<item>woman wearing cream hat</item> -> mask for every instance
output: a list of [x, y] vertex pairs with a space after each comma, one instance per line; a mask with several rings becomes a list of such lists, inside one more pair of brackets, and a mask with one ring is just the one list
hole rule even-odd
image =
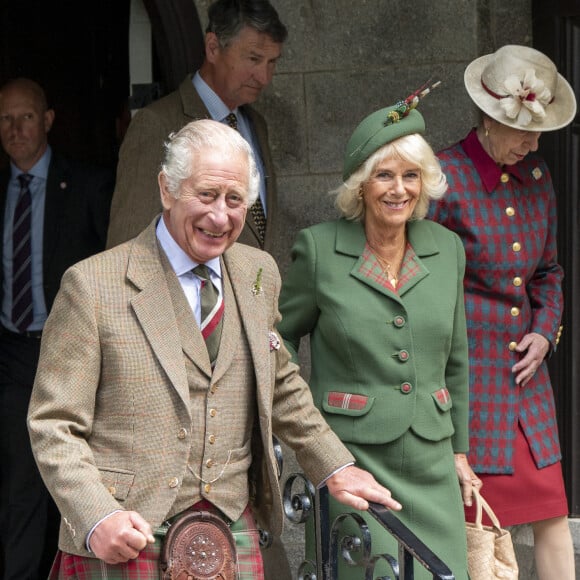
[[[331, 427], [352, 452], [358, 464], [371, 471], [404, 506], [397, 516], [450, 567], [456, 579], [467, 580], [467, 560], [463, 502], [471, 503], [472, 485], [480, 484], [464, 457], [468, 447], [468, 359], [463, 292], [464, 252], [460, 237], [438, 224], [424, 219], [430, 200], [440, 197], [446, 189], [445, 177], [432, 150], [421, 134], [425, 131], [424, 119], [409, 100], [375, 112], [362, 121], [348, 141], [343, 172], [343, 185], [336, 191], [336, 204], [342, 217], [301, 231], [292, 250], [293, 262], [284, 280], [280, 298], [281, 323], [277, 326], [295, 360], [302, 336], [309, 335], [311, 352], [311, 388], [315, 403]], [[360, 512], [372, 532], [372, 551], [375, 556], [387, 553], [397, 557], [397, 547], [392, 537], [371, 518]], [[362, 569], [347, 566], [340, 557], [339, 579], [363, 578]], [[374, 568], [373, 577], [393, 575], [384, 558]], [[331, 499], [330, 522], [346, 511]], [[415, 564], [415, 578], [433, 578], [421, 565]], [[340, 532], [357, 532], [352, 519], [343, 522]], [[312, 553], [314, 542], [312, 530], [307, 530], [307, 553]]]
[[[557, 224], [556, 199], [547, 165], [536, 153], [541, 133], [566, 127], [576, 116], [576, 100], [570, 85], [557, 71], [553, 62], [543, 54], [526, 46], [506, 45], [494, 53], [477, 58], [465, 69], [465, 88], [480, 111], [480, 123], [462, 141], [438, 154], [450, 187], [444, 197], [431, 207], [429, 217], [457, 232], [463, 240], [467, 259], [465, 289], [470, 361], [470, 463], [483, 482], [483, 493], [504, 526], [532, 523], [535, 560], [539, 580], [571, 580], [575, 579], [573, 546], [567, 520], [568, 510], [560, 462], [561, 458], [553, 394], [546, 359], [556, 348], [561, 332], [562, 297], [561, 284], [563, 272], [557, 261], [556, 234]], [[467, 519], [473, 521], [473, 510], [466, 510]]]

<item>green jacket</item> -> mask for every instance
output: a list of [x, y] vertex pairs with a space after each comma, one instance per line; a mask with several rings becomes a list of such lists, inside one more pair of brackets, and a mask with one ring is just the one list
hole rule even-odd
[[412, 277], [401, 285], [397, 295], [376, 282], [366, 271], [362, 257], [366, 240], [362, 224], [341, 219], [311, 227], [300, 232], [292, 251], [293, 262], [284, 281], [280, 298], [280, 309], [283, 318], [278, 328], [295, 360], [301, 338], [310, 335], [311, 365], [310, 385], [315, 403], [338, 436], [346, 443], [378, 444], [393, 441], [409, 429], [427, 440], [438, 441], [451, 436], [454, 452], [466, 452], [468, 448], [468, 356], [463, 291], [465, 260], [463, 246], [458, 236], [440, 225], [427, 220], [408, 222], [408, 239], [416, 254], [418, 267]]

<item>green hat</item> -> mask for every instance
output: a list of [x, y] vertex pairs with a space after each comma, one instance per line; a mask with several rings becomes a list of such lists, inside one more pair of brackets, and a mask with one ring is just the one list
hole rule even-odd
[[425, 123], [421, 114], [414, 108], [401, 115], [401, 102], [396, 105], [384, 108], [369, 115], [358, 125], [347, 144], [343, 172], [343, 180], [345, 181], [376, 151], [386, 144], [406, 135], [425, 132]]
[[347, 145], [343, 171], [343, 180], [345, 181], [376, 151], [383, 146], [399, 138], [407, 135], [425, 132], [425, 123], [421, 114], [415, 110], [420, 100], [441, 84], [441, 80], [430, 85], [430, 80], [410, 95], [406, 99], [398, 101], [395, 105], [381, 109], [366, 117], [358, 126], [353, 133]]

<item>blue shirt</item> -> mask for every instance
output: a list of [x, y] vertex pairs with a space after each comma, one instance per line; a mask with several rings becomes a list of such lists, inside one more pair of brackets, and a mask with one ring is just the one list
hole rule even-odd
[[[31, 265], [33, 308], [33, 320], [27, 330], [32, 331], [42, 330], [47, 317], [47, 311], [43, 287], [43, 244], [44, 222], [47, 177], [52, 153], [49, 145], [40, 160], [26, 173], [33, 176], [29, 186], [31, 194], [32, 211], [31, 218], [32, 222], [31, 241], [32, 261]], [[12, 271], [13, 249], [12, 245], [13, 229], [13, 219], [16, 205], [20, 190], [20, 183], [18, 177], [24, 172], [11, 163], [11, 177], [8, 184], [4, 217], [4, 231], [2, 263], [3, 271], [3, 299], [0, 317], [1, 324], [6, 328], [14, 332], [19, 332], [11, 322], [12, 300]]]
[[235, 113], [238, 123], [238, 131], [251, 146], [260, 176], [260, 187], [259, 191], [260, 199], [264, 208], [264, 213], [267, 218], [266, 194], [265, 183], [265, 170], [258, 141], [252, 128], [250, 121], [242, 112], [240, 108], [237, 108], [232, 111], [226, 106], [220, 98], [201, 77], [198, 70], [193, 77], [193, 85], [207, 109], [212, 119], [227, 124], [226, 117], [231, 113]]
[[[177, 277], [187, 299], [199, 327], [201, 321], [201, 300], [200, 296], [201, 286], [201, 280], [192, 271], [198, 264], [185, 253], [170, 234], [162, 216], [157, 225], [156, 232], [158, 240], [169, 262]], [[222, 296], [221, 266], [219, 257], [206, 261], [205, 265], [209, 268], [211, 280]]]

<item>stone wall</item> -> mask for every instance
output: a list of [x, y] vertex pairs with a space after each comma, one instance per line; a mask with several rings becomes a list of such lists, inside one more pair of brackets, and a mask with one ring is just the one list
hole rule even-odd
[[[283, 274], [289, 263], [290, 249], [297, 232], [304, 227], [335, 217], [332, 201], [327, 192], [339, 185], [346, 142], [356, 125], [369, 113], [405, 97], [429, 79], [442, 80], [442, 85], [424, 100], [420, 107], [427, 124], [427, 138], [436, 150], [452, 143], [466, 134], [475, 121], [475, 112], [463, 87], [463, 70], [473, 58], [492, 51], [504, 44], [531, 44], [531, 0], [452, 0], [403, 2], [391, 0], [271, 0], [289, 30], [289, 37], [272, 84], [256, 105], [268, 120], [271, 144], [277, 171], [281, 225], [274, 253]], [[288, 524], [283, 539], [294, 571], [303, 557], [303, 526]], [[298, 470], [292, 454], [285, 448], [285, 476]], [[195, 0], [203, 28], [206, 24], [208, 0]], [[308, 377], [309, 363], [306, 349], [303, 344], [303, 374]]]

